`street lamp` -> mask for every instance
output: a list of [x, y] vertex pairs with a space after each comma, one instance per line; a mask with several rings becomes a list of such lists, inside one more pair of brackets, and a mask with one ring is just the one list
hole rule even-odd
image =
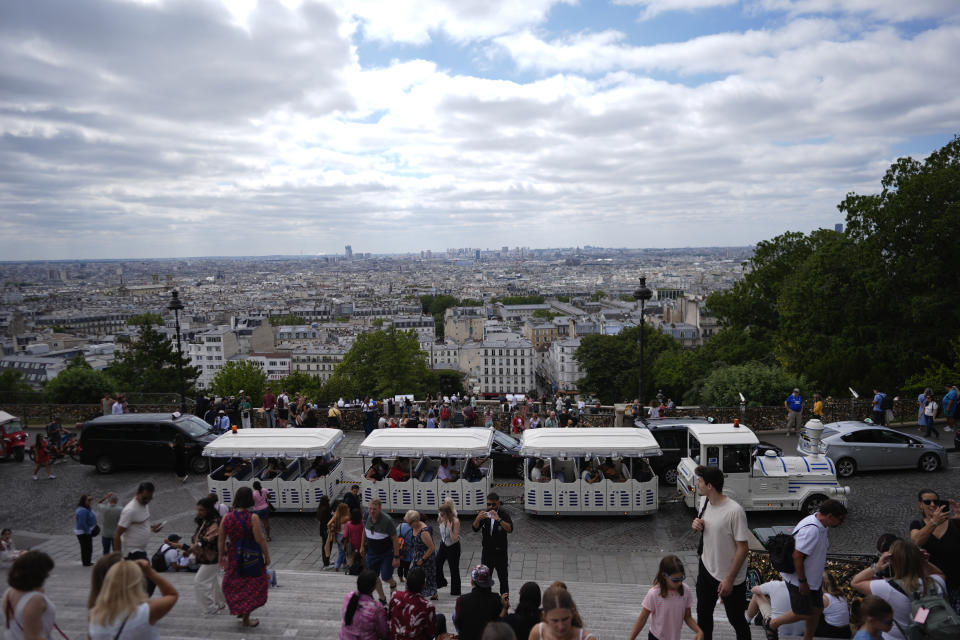
[[640, 286], [634, 293], [635, 299], [639, 301], [640, 307], [640, 363], [639, 392], [638, 399], [642, 413], [644, 404], [643, 395], [644, 352], [645, 339], [644, 332], [644, 311], [645, 301], [652, 299], [652, 292], [646, 285], [646, 277], [640, 276]]
[[182, 356], [181, 331], [179, 317], [179, 312], [185, 308], [179, 298], [178, 292], [174, 289], [171, 300], [167, 308], [175, 313], [175, 328], [177, 340], [177, 350], [178, 356], [177, 365], [179, 385], [180, 405], [180, 412], [185, 413], [185, 401], [184, 384], [182, 368]]

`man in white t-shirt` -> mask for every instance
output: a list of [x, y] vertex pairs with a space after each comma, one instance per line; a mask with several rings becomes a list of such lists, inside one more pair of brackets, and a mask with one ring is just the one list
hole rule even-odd
[[794, 527], [793, 532], [795, 549], [793, 553], [794, 572], [781, 573], [790, 595], [790, 606], [791, 612], [770, 621], [769, 629], [775, 632], [781, 625], [797, 622], [801, 620], [805, 621], [804, 640], [812, 640], [823, 608], [822, 579], [825, 567], [829, 545], [828, 528], [838, 527], [844, 522], [847, 511], [846, 506], [837, 500], [829, 499], [824, 502], [816, 513], [804, 518]]
[[[125, 505], [121, 512], [117, 528], [114, 534], [114, 548], [124, 554], [125, 558], [132, 560], [141, 559], [150, 560], [146, 550], [150, 540], [150, 534], [160, 531], [165, 524], [162, 522], [151, 525], [149, 504], [152, 500], [154, 492], [154, 485], [149, 482], [144, 482], [139, 485], [134, 499]], [[148, 580], [147, 585], [148, 595], [152, 595], [156, 585]]]
[[735, 630], [737, 640], [750, 640], [751, 632], [744, 615], [746, 607], [746, 561], [748, 550], [748, 530], [745, 512], [739, 504], [722, 494], [724, 479], [723, 471], [716, 467], [697, 466], [696, 470], [698, 495], [704, 496], [698, 516], [692, 523], [692, 528], [702, 533], [700, 560], [696, 586], [697, 604], [697, 622], [703, 632], [703, 640], [712, 640], [713, 614], [718, 596], [723, 602], [727, 618]]
[[[764, 614], [765, 621], [775, 619], [791, 611], [790, 598], [786, 583], [781, 580], [774, 580], [755, 586], [751, 589], [752, 597], [747, 609], [747, 619], [752, 620], [758, 611]], [[805, 625], [802, 621], [791, 624], [784, 624], [779, 627], [778, 631], [781, 636], [799, 636], [804, 633]], [[764, 607], [769, 607], [769, 613], [763, 611]]]

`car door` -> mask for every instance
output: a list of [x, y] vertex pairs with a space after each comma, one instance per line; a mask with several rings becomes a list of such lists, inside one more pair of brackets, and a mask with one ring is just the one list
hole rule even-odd
[[170, 444], [179, 433], [172, 425], [160, 423], [152, 423], [144, 426], [145, 436], [144, 440], [145, 452], [147, 456], [147, 464], [156, 467], [174, 469], [174, 453]]
[[904, 434], [893, 430], [880, 430], [880, 436], [887, 451], [885, 468], [908, 468], [916, 466], [921, 452], [922, 446], [919, 442]]
[[848, 457], [853, 457], [859, 470], [883, 468], [888, 468], [886, 463], [887, 447], [879, 429], [860, 429], [847, 434], [841, 438], [847, 446]]

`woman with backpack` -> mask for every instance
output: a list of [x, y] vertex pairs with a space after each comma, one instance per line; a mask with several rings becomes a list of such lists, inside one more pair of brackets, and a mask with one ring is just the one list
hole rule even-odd
[[[913, 593], [923, 596], [942, 596], [946, 591], [946, 586], [942, 572], [926, 560], [920, 548], [912, 542], [899, 540], [890, 545], [890, 550], [882, 554], [876, 563], [854, 576], [851, 581], [851, 586], [864, 595], [874, 595], [889, 603], [894, 613], [894, 624], [890, 631], [884, 633], [885, 640], [906, 640], [905, 635], [912, 622]], [[881, 579], [877, 576], [889, 567], [891, 575], [890, 579]]]
[[[251, 511], [254, 505], [253, 493], [249, 486], [237, 489], [233, 504], [234, 510], [222, 519], [218, 539], [219, 565], [225, 569], [222, 588], [231, 615], [241, 618], [243, 627], [256, 627], [260, 620], [250, 618], [250, 612], [266, 604], [269, 580], [266, 568], [270, 563], [270, 555], [260, 525], [259, 517]], [[249, 564], [241, 561], [256, 555], [259, 548], [260, 561]]]

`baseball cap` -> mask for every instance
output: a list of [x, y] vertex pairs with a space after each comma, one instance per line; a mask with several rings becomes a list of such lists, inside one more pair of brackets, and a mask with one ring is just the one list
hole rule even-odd
[[481, 587], [488, 588], [492, 587], [493, 583], [491, 572], [489, 568], [485, 565], [481, 564], [473, 568], [471, 572], [471, 578], [476, 585]]
[[799, 388], [795, 388], [794, 387], [793, 392], [798, 393], [800, 392], [800, 389]]

